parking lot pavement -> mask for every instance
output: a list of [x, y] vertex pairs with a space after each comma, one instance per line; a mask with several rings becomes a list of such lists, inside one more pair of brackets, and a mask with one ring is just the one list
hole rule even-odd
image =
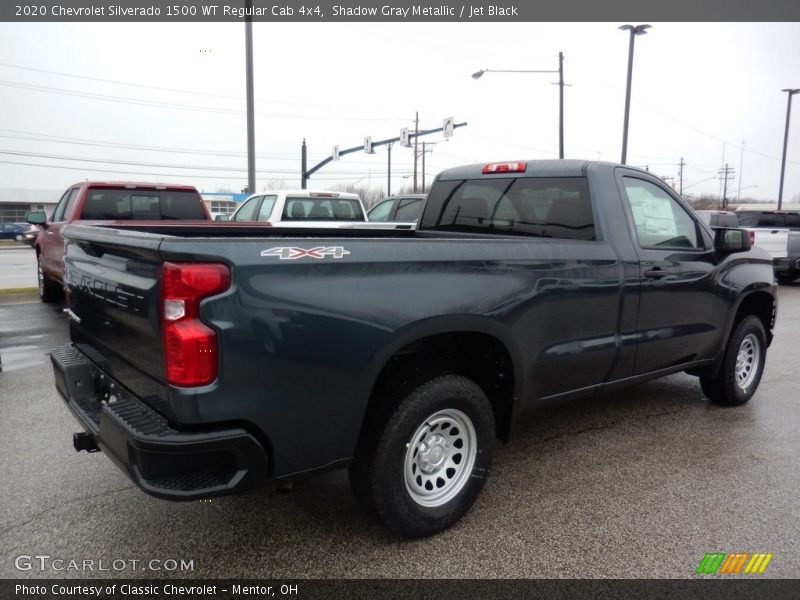
[[37, 287], [36, 254], [34, 249], [26, 245], [21, 244], [13, 247], [7, 246], [0, 247], [0, 291], [12, 288]]
[[[382, 578], [386, 577], [505, 578], [692, 577], [705, 552], [772, 552], [766, 576], [800, 578], [800, 447], [796, 341], [800, 336], [800, 284], [780, 288], [779, 319], [761, 387], [748, 406], [724, 409], [707, 403], [695, 378], [680, 374], [621, 392], [541, 410], [525, 418], [512, 442], [497, 447], [490, 479], [474, 509], [452, 529], [428, 540], [396, 541], [355, 506], [344, 472], [328, 473], [298, 484], [289, 493], [266, 488], [251, 494], [205, 502], [173, 503], [144, 496], [102, 453], [76, 454], [71, 447], [71, 434], [78, 426], [56, 394], [45, 350], [67, 339], [66, 321], [54, 308], [31, 301], [12, 305], [0, 298], [0, 357], [30, 336], [32, 362], [0, 373], [0, 474], [0, 577], [257, 577]], [[17, 571], [15, 557], [38, 554], [70, 560], [114, 561], [179, 559], [193, 561], [194, 570], [183, 572], [139, 571], [127, 566], [119, 571]]]

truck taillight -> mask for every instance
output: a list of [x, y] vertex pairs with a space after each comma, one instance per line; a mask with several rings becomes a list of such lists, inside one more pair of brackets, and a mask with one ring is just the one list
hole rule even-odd
[[755, 245], [755, 231], [752, 230], [748, 230], [749, 240], [750, 238], [750, 244], [751, 246]]
[[230, 270], [226, 265], [217, 263], [176, 263], [166, 262], [162, 269], [162, 322], [165, 362], [165, 375], [168, 382], [174, 385], [184, 387], [204, 385], [212, 382], [217, 376], [218, 350], [216, 333], [198, 319], [200, 302], [203, 298], [228, 290], [231, 281]]

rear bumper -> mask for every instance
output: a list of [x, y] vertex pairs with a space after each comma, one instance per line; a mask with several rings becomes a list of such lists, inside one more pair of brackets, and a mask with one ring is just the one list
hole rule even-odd
[[264, 482], [267, 474], [267, 456], [261, 444], [249, 433], [241, 428], [186, 432], [173, 429], [166, 420], [139, 399], [128, 393], [106, 373], [71, 344], [54, 349], [51, 354], [56, 387], [74, 416], [108, 456], [145, 492], [158, 497], [175, 500], [189, 500], [235, 493], [252, 488]]
[[796, 256], [786, 256], [788, 257], [776, 258], [773, 259], [773, 266], [774, 270], [779, 272], [784, 271], [800, 270], [800, 257]]

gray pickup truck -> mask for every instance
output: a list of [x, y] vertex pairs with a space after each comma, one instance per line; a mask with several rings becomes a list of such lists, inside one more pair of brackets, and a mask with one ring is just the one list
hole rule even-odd
[[472, 506], [488, 475], [495, 438], [508, 439], [519, 414], [553, 401], [599, 394], [683, 370], [698, 376], [701, 390], [712, 402], [737, 406], [750, 400], [759, 384], [776, 316], [776, 291], [769, 254], [750, 246], [748, 235], [739, 229], [709, 229], [665, 183], [638, 169], [605, 163], [565, 160], [494, 163], [445, 170], [435, 179], [417, 230], [313, 229], [282, 230], [258, 225], [156, 223], [109, 227], [76, 225], [63, 231], [69, 242], [64, 262], [72, 343], [52, 351], [56, 386], [84, 431], [74, 435], [76, 450], [102, 450], [147, 493], [166, 499], [186, 500], [241, 492], [267, 482], [287, 481], [326, 469], [348, 466], [353, 490], [361, 505], [396, 534], [408, 537], [431, 535], [453, 524]]

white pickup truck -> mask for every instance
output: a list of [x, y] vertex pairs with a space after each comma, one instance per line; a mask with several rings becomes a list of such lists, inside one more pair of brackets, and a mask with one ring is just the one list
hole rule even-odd
[[758, 246], [770, 253], [773, 259], [773, 266], [776, 278], [781, 283], [789, 283], [800, 277], [800, 211], [752, 210], [736, 210], [739, 226], [749, 232], [752, 245]]
[[273, 226], [307, 228], [327, 225], [333, 222], [343, 222], [362, 223], [367, 221], [362, 202], [357, 194], [331, 191], [287, 190], [274, 190], [251, 195], [231, 216], [229, 220], [235, 222], [265, 222]]

